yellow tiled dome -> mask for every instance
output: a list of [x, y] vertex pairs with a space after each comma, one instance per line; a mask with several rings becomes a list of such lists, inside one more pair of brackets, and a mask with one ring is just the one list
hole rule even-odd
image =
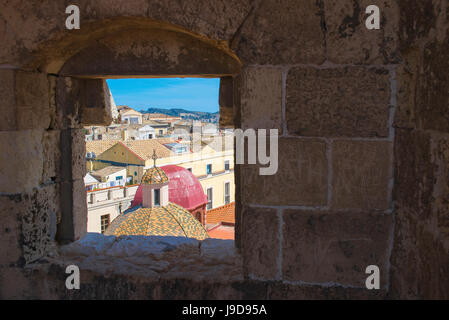
[[163, 207], [145, 208], [139, 207], [130, 210], [118, 216], [105, 231], [105, 235], [113, 235], [117, 236], [128, 235], [159, 236], [169, 236], [193, 238], [203, 240], [209, 237], [207, 232], [198, 220], [194, 218], [192, 214], [180, 206], [170, 202], [167, 206]]
[[167, 176], [163, 170], [159, 167], [155, 166], [147, 170], [145, 174], [143, 176], [141, 182], [141, 184], [156, 184], [167, 183], [169, 180]]

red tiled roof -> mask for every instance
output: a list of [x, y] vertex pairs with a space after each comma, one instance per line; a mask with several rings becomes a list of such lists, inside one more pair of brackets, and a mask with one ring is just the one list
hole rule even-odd
[[212, 209], [207, 211], [206, 214], [206, 223], [209, 224], [215, 224], [223, 222], [226, 223], [231, 224], [235, 224], [235, 202], [233, 202], [223, 206]]
[[234, 240], [235, 230], [234, 232], [234, 227], [230, 226], [229, 226], [220, 225], [208, 231], [209, 236], [210, 238], [221, 239]]

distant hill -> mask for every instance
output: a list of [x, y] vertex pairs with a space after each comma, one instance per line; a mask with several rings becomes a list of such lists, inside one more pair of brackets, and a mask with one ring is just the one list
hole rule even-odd
[[219, 112], [212, 113], [206, 112], [197, 111], [193, 111], [177, 108], [170, 109], [156, 108], [147, 108], [146, 111], [142, 110], [141, 113], [158, 113], [165, 114], [171, 116], [181, 117], [187, 119], [192, 119], [192, 118], [201, 120], [210, 119], [214, 119], [219, 117]]

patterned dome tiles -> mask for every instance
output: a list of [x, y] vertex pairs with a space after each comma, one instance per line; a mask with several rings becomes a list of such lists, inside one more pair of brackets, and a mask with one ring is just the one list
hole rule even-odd
[[141, 182], [141, 184], [151, 185], [153, 184], [157, 184], [168, 183], [169, 180], [167, 176], [163, 170], [159, 167], [151, 167], [153, 168], [148, 169], [143, 176]]
[[208, 239], [208, 234], [199, 221], [192, 216], [192, 214], [180, 206], [170, 202], [166, 207], [144, 208], [140, 207], [130, 210], [114, 219], [104, 234], [117, 236], [132, 235], [157, 236], [169, 236], [193, 238], [200, 240]]

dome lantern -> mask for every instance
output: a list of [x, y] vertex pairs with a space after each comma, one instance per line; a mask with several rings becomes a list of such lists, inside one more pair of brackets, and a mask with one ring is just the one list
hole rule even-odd
[[147, 208], [160, 207], [167, 206], [169, 201], [168, 190], [169, 179], [165, 173], [162, 169], [156, 166], [157, 155], [154, 149], [153, 154], [154, 166], [146, 171], [141, 181], [142, 191], [142, 207]]

